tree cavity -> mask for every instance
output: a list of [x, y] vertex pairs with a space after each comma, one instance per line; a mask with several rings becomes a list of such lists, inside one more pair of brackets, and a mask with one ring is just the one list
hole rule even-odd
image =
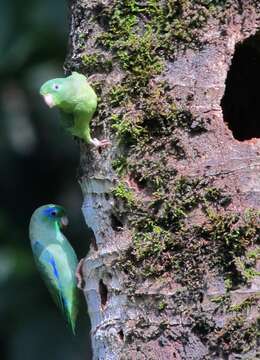
[[106, 305], [108, 297], [108, 289], [106, 285], [104, 283], [102, 279], [100, 279], [99, 284], [99, 289], [101, 304], [103, 308]]
[[230, 68], [227, 75], [225, 92], [221, 102], [224, 120], [232, 132], [235, 139], [242, 141], [260, 137], [260, 53], [260, 32], [255, 35], [250, 37], [241, 43], [237, 44]]

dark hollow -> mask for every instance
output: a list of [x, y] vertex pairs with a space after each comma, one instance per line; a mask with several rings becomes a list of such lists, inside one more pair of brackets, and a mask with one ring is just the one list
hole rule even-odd
[[90, 241], [95, 251], [98, 251], [98, 248], [95, 235], [93, 230], [90, 228], [88, 228], [89, 236]]
[[101, 301], [101, 305], [104, 306], [106, 305], [108, 296], [108, 290], [106, 285], [104, 284], [102, 278], [99, 282], [99, 290]]
[[243, 42], [237, 45], [232, 62], [232, 63], [227, 75], [225, 92], [221, 104], [223, 112], [224, 120], [232, 132], [235, 139], [242, 141], [260, 137], [260, 33], [250, 37]]
[[118, 332], [118, 334], [119, 336], [122, 341], [124, 340], [124, 333], [122, 329]]
[[112, 227], [114, 231], [122, 231], [123, 229], [123, 225], [121, 221], [113, 214], [111, 214], [111, 227]]

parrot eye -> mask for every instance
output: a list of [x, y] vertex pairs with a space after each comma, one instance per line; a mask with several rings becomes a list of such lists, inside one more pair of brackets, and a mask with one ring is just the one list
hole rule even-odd
[[60, 89], [60, 85], [58, 84], [54, 84], [53, 87], [54, 90], [58, 91]]
[[57, 216], [57, 210], [53, 209], [55, 210], [52, 210], [50, 214], [51, 214], [52, 218], [53, 217]]

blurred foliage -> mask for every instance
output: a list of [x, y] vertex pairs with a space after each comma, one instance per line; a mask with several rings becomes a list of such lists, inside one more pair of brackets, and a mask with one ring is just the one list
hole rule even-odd
[[68, 27], [68, 10], [66, 2], [62, 0], [1, 0], [0, 5], [0, 141], [0, 284], [0, 360], [41, 360], [45, 359], [56, 360], [73, 360], [90, 358], [89, 331], [86, 307], [82, 307], [81, 322], [77, 336], [73, 337], [52, 301], [34, 265], [28, 237], [28, 224], [32, 213], [38, 206], [48, 203], [59, 203], [67, 208], [71, 224], [66, 234], [80, 257], [85, 255], [88, 245], [88, 236], [80, 210], [81, 202], [81, 193], [76, 181], [76, 174], [78, 162], [78, 146], [60, 127], [58, 113], [47, 108], [38, 94], [40, 84], [63, 73], [62, 68], [67, 49]]

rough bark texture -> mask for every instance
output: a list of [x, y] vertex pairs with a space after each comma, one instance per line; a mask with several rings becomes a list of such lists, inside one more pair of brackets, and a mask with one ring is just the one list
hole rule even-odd
[[[93, 123], [93, 131], [98, 138], [110, 137], [113, 146], [100, 152], [81, 144], [80, 182], [84, 196], [83, 211], [87, 224], [93, 231], [93, 242], [84, 264], [85, 294], [92, 325], [93, 359], [259, 359], [259, 339], [258, 296], [260, 292], [259, 231], [259, 192], [260, 140], [237, 141], [223, 119], [221, 103], [225, 90], [225, 82], [237, 44], [256, 34], [260, 23], [260, 9], [257, 1], [247, 0], [219, 1], [164, 0], [160, 1], [116, 0], [74, 0], [71, 4], [71, 51], [66, 62], [67, 71], [77, 70], [87, 74], [100, 97], [99, 108]], [[252, 47], [260, 46], [257, 35], [252, 40]]]

